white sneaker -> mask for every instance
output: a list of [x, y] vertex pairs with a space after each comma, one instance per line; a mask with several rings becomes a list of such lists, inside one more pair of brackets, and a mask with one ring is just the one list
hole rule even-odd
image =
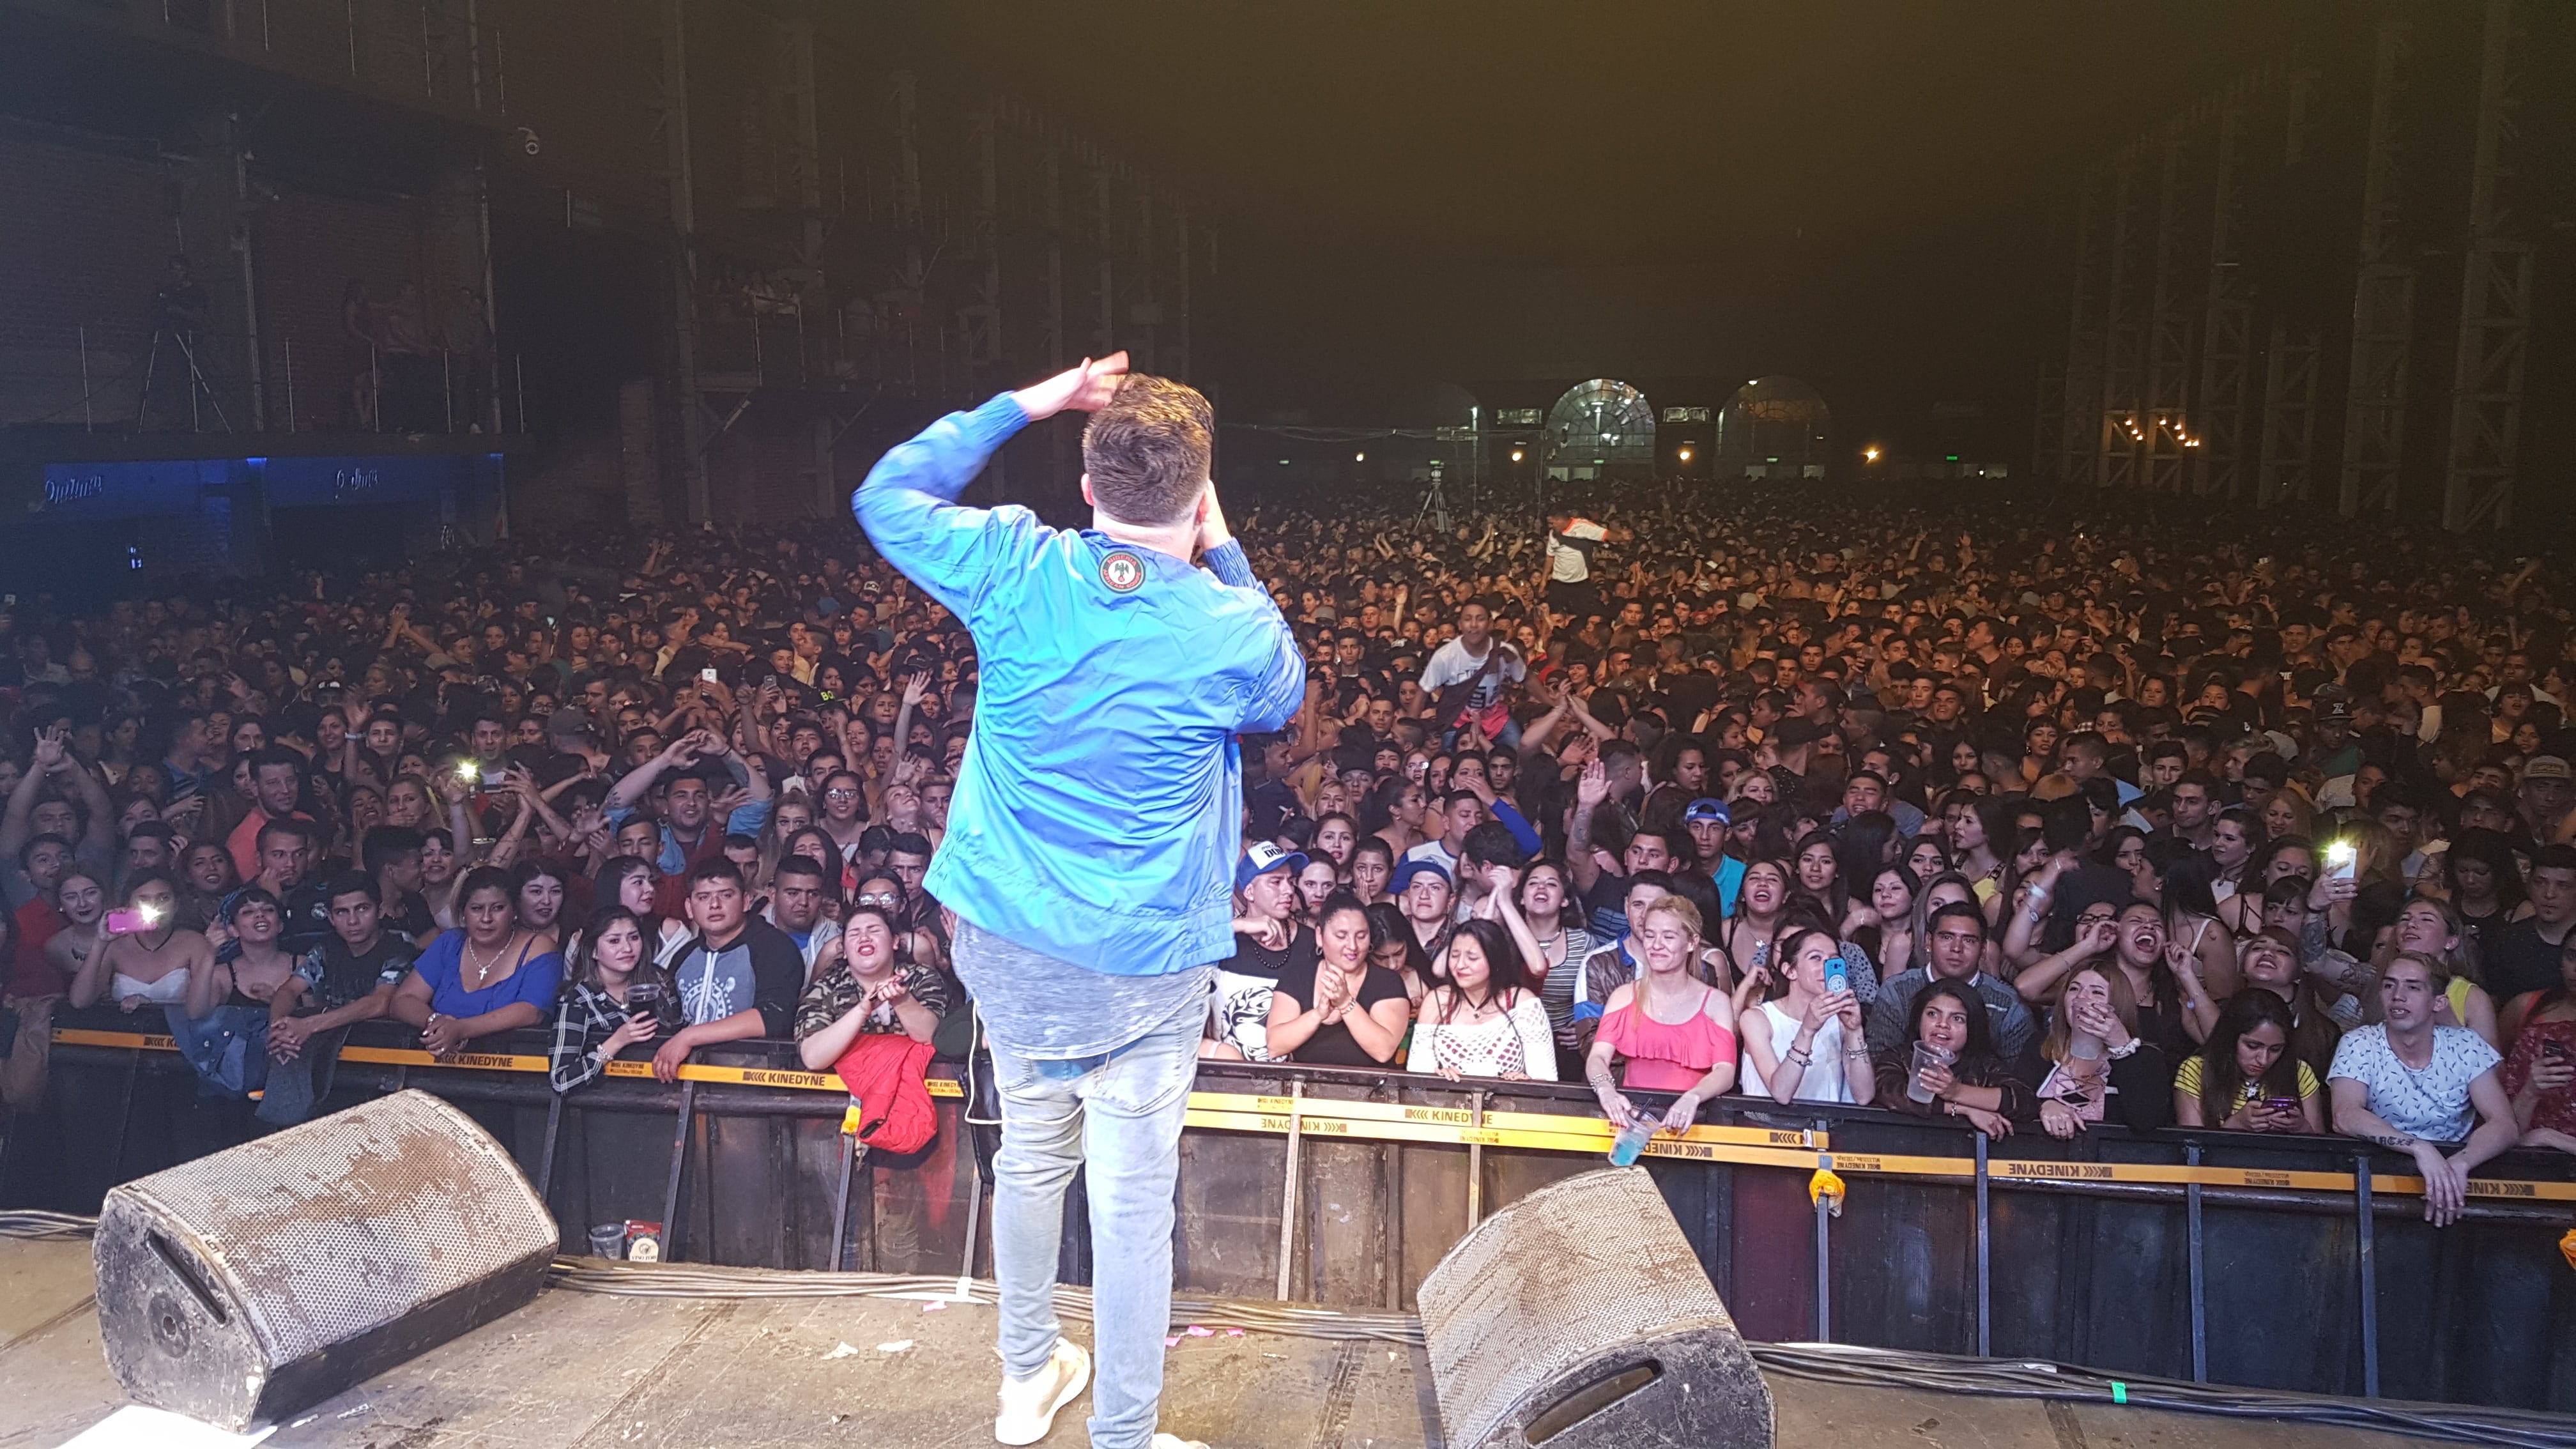
[[1060, 1337], [1047, 1366], [1023, 1381], [1006, 1378], [999, 1392], [1001, 1406], [995, 1425], [995, 1438], [1004, 1445], [1021, 1446], [1035, 1444], [1046, 1436], [1056, 1413], [1083, 1392], [1091, 1373], [1091, 1361], [1087, 1351]]

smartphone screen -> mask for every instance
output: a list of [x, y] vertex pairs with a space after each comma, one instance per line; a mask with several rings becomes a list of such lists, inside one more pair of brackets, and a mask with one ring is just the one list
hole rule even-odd
[[716, 683], [718, 677], [716, 669], [710, 667], [702, 669], [699, 674], [701, 681], [707, 683]]

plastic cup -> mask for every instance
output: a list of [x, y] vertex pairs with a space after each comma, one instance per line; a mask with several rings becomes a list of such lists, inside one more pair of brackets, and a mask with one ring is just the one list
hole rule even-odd
[[1917, 1041], [1913, 1047], [1913, 1067], [1907, 1090], [1908, 1099], [1920, 1104], [1927, 1104], [1935, 1100], [1935, 1094], [1925, 1082], [1923, 1073], [1930, 1068], [1948, 1067], [1956, 1061], [1955, 1053], [1929, 1042]]
[[625, 1255], [626, 1224], [621, 1221], [594, 1226], [589, 1231], [591, 1254], [595, 1257], [622, 1261]]

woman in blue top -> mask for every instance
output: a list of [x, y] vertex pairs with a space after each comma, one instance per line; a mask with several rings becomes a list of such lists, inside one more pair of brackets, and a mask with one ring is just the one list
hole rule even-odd
[[540, 1025], [559, 995], [565, 963], [546, 938], [522, 928], [517, 916], [518, 898], [509, 873], [484, 866], [469, 873], [459, 887], [457, 913], [461, 927], [442, 934], [423, 951], [394, 997], [393, 1016], [421, 1028], [423, 1047], [437, 1055], [452, 1055], [482, 1036]]

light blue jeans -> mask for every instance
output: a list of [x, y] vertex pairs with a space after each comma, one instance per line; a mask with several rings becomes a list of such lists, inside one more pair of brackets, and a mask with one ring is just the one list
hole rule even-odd
[[1066, 1190], [1077, 1169], [1085, 1166], [1094, 1271], [1094, 1377], [1090, 1440], [1095, 1449], [1145, 1449], [1155, 1432], [1169, 1328], [1179, 1139], [1194, 1077], [1204, 1012], [1182, 1013], [1137, 1040], [1108, 1054], [1062, 1061], [1022, 1058], [995, 1042], [993, 1052], [1004, 1131], [995, 1163], [994, 1252], [1001, 1308], [1000, 1348], [1008, 1375], [1022, 1379], [1044, 1368], [1061, 1331], [1053, 1306]]

